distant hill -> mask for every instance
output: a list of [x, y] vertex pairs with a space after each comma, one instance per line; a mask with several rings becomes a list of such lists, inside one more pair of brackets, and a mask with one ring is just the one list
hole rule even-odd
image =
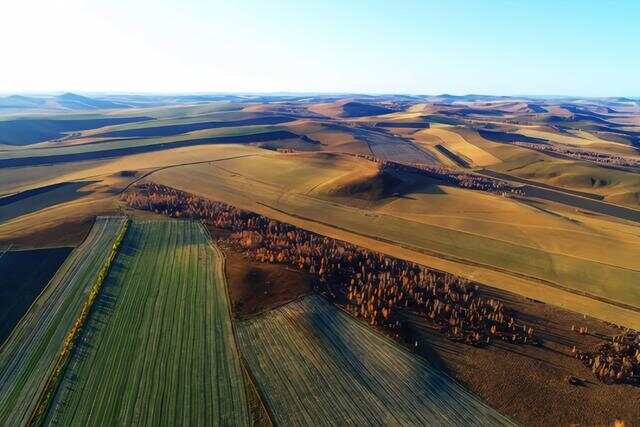
[[59, 105], [64, 108], [75, 110], [92, 109], [126, 108], [130, 106], [127, 104], [110, 101], [91, 98], [71, 93], [65, 93], [65, 94], [55, 97], [55, 102]]
[[333, 117], [342, 117], [347, 118], [382, 115], [394, 112], [395, 111], [382, 105], [378, 104], [361, 102], [350, 99], [345, 99], [330, 103], [315, 104], [309, 107], [309, 110], [322, 115]]
[[0, 98], [0, 112], [9, 110], [18, 111], [27, 111], [36, 109], [57, 110], [71, 110], [75, 111], [84, 110], [104, 109], [127, 108], [132, 106], [128, 103], [92, 98], [72, 93], [66, 93], [58, 96], [33, 96], [13, 95]]
[[0, 99], [0, 109], [5, 108], [38, 108], [43, 106], [47, 101], [41, 98], [29, 97], [18, 95], [12, 95]]

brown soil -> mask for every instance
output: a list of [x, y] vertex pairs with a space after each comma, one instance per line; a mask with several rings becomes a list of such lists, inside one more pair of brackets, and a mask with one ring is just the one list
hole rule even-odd
[[226, 256], [226, 270], [233, 315], [238, 318], [246, 318], [275, 308], [312, 292], [313, 288], [313, 277], [308, 274], [290, 269], [285, 266], [254, 262], [247, 259], [241, 254], [227, 247], [220, 245]]
[[[634, 426], [640, 422], [640, 388], [628, 385], [607, 385], [598, 381], [588, 368], [569, 354], [573, 345], [579, 350], [592, 350], [606, 337], [618, 334], [620, 330], [604, 322], [504, 292], [487, 289], [486, 293], [497, 297], [506, 302], [509, 308], [518, 311], [518, 317], [534, 327], [537, 335], [543, 341], [540, 347], [529, 345], [512, 345], [502, 342], [495, 342], [486, 348], [478, 348], [448, 340], [416, 315], [406, 314], [410, 331], [418, 344], [417, 351], [483, 398], [493, 407], [522, 424], [532, 426], [555, 425], [612, 425], [618, 418]], [[571, 330], [572, 325], [588, 327], [589, 335], [581, 335]], [[567, 381], [570, 375], [582, 379], [582, 385], [572, 385]]]

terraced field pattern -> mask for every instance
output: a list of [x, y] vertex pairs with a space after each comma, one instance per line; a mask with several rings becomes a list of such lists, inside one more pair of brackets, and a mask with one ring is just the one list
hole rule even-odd
[[22, 425], [27, 423], [38, 401], [39, 396], [55, 363], [64, 339], [78, 315], [89, 288], [93, 283], [99, 270], [107, 257], [118, 232], [125, 224], [124, 217], [98, 217], [89, 234], [81, 245], [72, 252], [12, 332], [0, 349], [0, 425]]
[[231, 324], [222, 255], [211, 243], [207, 233], [199, 222], [179, 221], [133, 221], [130, 227], [85, 327], [45, 421], [49, 425], [248, 425], [249, 417], [242, 373]]
[[271, 410], [276, 424], [287, 425], [511, 425], [511, 421], [492, 409], [423, 359], [404, 350], [366, 325], [342, 312], [318, 295], [293, 302], [263, 315], [243, 322], [238, 327], [239, 343], [256, 380], [257, 385]]

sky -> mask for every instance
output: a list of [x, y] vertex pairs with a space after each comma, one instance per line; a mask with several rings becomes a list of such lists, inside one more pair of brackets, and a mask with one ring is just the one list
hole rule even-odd
[[144, 92], [165, 93], [188, 92], [279, 92], [452, 94], [619, 96], [640, 96], [640, 1], [478, 1], [324, 1], [100, 0], [3, 1], [0, 17], [0, 93], [65, 91], [86, 92]]

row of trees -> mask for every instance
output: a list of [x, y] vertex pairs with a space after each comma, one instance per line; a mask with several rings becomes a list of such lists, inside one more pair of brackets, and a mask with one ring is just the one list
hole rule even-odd
[[381, 160], [371, 155], [359, 154], [354, 155], [380, 164], [383, 171], [414, 173], [420, 174], [443, 182], [449, 185], [468, 189], [498, 194], [506, 196], [523, 196], [524, 194], [519, 188], [505, 181], [491, 178], [473, 173], [444, 167], [424, 164], [412, 164]]
[[567, 148], [558, 145], [530, 143], [517, 141], [513, 144], [540, 151], [556, 153], [561, 155], [579, 160], [592, 162], [603, 166], [622, 167], [640, 167], [640, 161], [636, 159], [627, 157], [620, 155], [600, 152], [577, 149]]
[[170, 188], [146, 182], [121, 196], [130, 207], [156, 212], [178, 218], [196, 218], [213, 227], [231, 231], [224, 243], [240, 250], [252, 259], [261, 262], [284, 264], [307, 272], [315, 276], [323, 286], [330, 290], [329, 295], [345, 305], [346, 310], [376, 326], [388, 329], [400, 339], [403, 329], [401, 310], [408, 310], [417, 313], [452, 339], [476, 345], [486, 345], [494, 338], [516, 343], [530, 343], [535, 339], [533, 329], [523, 324], [498, 300], [483, 298], [479, 293], [479, 288], [454, 275], [431, 270], [417, 264], [394, 258], [347, 243], [326, 237], [253, 213], [240, 210], [225, 204], [204, 199]]

